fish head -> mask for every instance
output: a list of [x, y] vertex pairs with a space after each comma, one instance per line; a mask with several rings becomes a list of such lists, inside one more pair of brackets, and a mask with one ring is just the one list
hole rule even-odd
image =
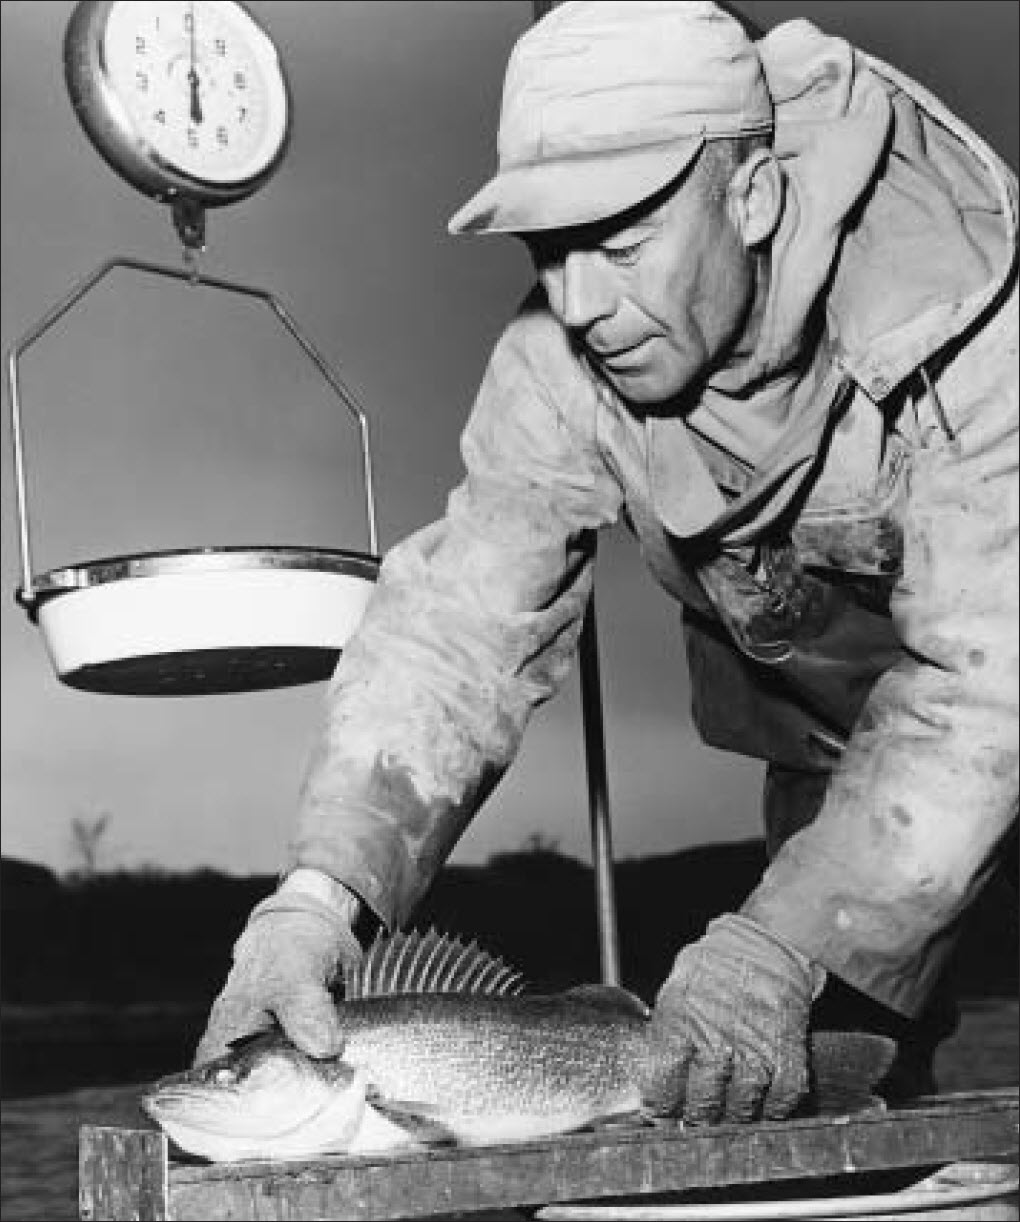
[[269, 1158], [300, 1158], [345, 1148], [360, 1124], [365, 1108], [366, 1083], [362, 1074], [338, 1058], [318, 1060], [301, 1053], [278, 1032], [267, 1032], [236, 1042], [227, 1053], [202, 1065], [158, 1080], [141, 1098], [142, 1109], [184, 1151], [217, 1161]]

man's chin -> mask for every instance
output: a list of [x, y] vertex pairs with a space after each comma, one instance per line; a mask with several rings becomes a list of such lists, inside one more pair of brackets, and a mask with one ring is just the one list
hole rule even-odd
[[645, 369], [625, 370], [604, 368], [600, 371], [605, 379], [622, 398], [635, 407], [642, 409], [643, 414], [657, 414], [657, 408], [665, 412], [676, 409], [676, 401], [682, 394], [687, 384], [684, 380], [655, 371]]

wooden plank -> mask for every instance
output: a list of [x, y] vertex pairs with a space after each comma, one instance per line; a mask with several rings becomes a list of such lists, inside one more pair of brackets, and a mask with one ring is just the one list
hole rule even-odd
[[168, 1218], [168, 1141], [161, 1132], [150, 1130], [134, 1130], [84, 1125], [79, 1134], [79, 1217], [90, 1222], [125, 1219], [144, 1219], [159, 1222]]
[[[477, 1149], [434, 1150], [412, 1154], [350, 1158], [336, 1156], [315, 1161], [208, 1165], [169, 1160], [163, 1205], [152, 1197], [159, 1166], [139, 1170], [136, 1160], [125, 1167], [123, 1178], [138, 1174], [138, 1193], [132, 1199], [130, 1185], [82, 1188], [82, 1199], [109, 1201], [128, 1212], [90, 1213], [96, 1219], [264, 1220], [345, 1218], [352, 1222], [500, 1209], [607, 1196], [629, 1196], [933, 1166], [959, 1161], [1017, 1157], [1020, 1100], [1015, 1089], [935, 1097], [911, 1108], [853, 1116], [686, 1130], [676, 1123], [648, 1128], [622, 1127], [543, 1141]], [[89, 1165], [108, 1177], [116, 1173], [111, 1157]], [[146, 1153], [158, 1163], [159, 1150], [148, 1145]]]

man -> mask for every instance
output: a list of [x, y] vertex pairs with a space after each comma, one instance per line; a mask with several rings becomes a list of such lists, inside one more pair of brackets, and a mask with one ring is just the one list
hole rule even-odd
[[513, 757], [532, 709], [553, 694], [571, 663], [591, 585], [596, 532], [623, 517], [660, 584], [683, 605], [696, 722], [708, 742], [768, 760], [764, 813], [771, 864], [739, 912], [723, 915], [678, 955], [651, 1019], [675, 1048], [690, 1123], [787, 1116], [806, 1090], [805, 1037], [815, 1002], [838, 983], [889, 1029], [918, 1032], [962, 914], [986, 880], [1015, 818], [1017, 786], [1016, 341], [1015, 180], [983, 141], [912, 80], [802, 21], [781, 26], [756, 44], [715, 4], [601, 0], [557, 7], [517, 43], [504, 82], [497, 175], [452, 218], [452, 232], [515, 234], [529, 245], [538, 283], [497, 344], [461, 443], [466, 473], [441, 519], [390, 551], [363, 624], [343, 655], [328, 692], [325, 727], [308, 773], [285, 881], [251, 916], [198, 1056], [274, 1019], [311, 1055], [335, 1055], [341, 1044], [326, 985], [361, 949], [351, 929], [364, 917], [391, 927], [406, 918]]

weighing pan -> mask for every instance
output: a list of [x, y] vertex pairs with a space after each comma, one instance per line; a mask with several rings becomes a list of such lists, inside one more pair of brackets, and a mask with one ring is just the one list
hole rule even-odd
[[180, 695], [225, 693], [280, 687], [328, 679], [343, 647], [361, 617], [377, 575], [378, 560], [357, 552], [293, 547], [211, 548], [121, 556], [52, 570], [36, 579], [32, 617], [36, 620], [55, 673], [68, 686], [96, 692], [136, 695]]

